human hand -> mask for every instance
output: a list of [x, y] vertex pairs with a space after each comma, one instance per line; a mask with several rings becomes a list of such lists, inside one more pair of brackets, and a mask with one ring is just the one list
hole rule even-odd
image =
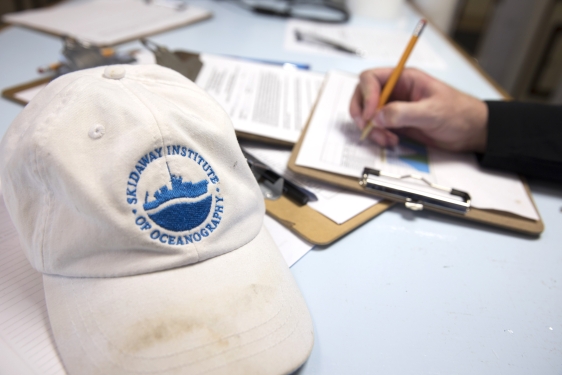
[[368, 137], [382, 147], [396, 146], [399, 140], [398, 135], [402, 135], [430, 146], [452, 151], [470, 151], [483, 152], [486, 146], [488, 109], [485, 103], [476, 98], [461, 92], [417, 69], [404, 69], [392, 93], [388, 103], [379, 110], [377, 110], [381, 89], [392, 73], [393, 68], [382, 68], [363, 71], [350, 104], [350, 115], [362, 130], [370, 120], [374, 121], [375, 126]]

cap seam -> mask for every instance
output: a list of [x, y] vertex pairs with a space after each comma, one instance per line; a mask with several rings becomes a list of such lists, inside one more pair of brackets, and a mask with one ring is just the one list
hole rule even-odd
[[191, 81], [195, 86], [198, 90], [193, 90], [193, 86], [191, 85], [187, 85], [175, 83], [174, 82], [164, 81], [153, 79], [142, 78], [133, 76], [129, 78], [133, 81], [135, 81], [145, 83], [153, 83], [170, 86], [177, 87], [179, 87], [187, 89], [191, 91], [202, 91], [204, 92], [195, 82]]
[[[222, 351], [197, 361], [187, 362], [177, 366], [169, 367], [155, 371], [141, 371], [131, 370], [124, 367], [110, 359], [112, 363], [125, 372], [143, 374], [153, 374], [165, 372], [170, 370], [184, 368], [219, 356], [227, 352], [241, 348], [245, 346], [253, 344], [267, 337], [280, 329], [288, 323], [290, 314], [293, 310], [293, 306], [291, 305], [284, 321], [271, 331], [257, 339], [231, 349]], [[214, 342], [164, 356], [154, 357], [146, 357], [129, 355], [116, 346], [108, 339], [100, 328], [95, 319], [94, 320], [98, 331], [105, 340], [106, 344], [109, 344], [114, 347], [123, 355], [129, 357], [146, 360], [156, 360], [163, 359], [183, 354], [214, 344]], [[214, 370], [218, 368], [226, 366], [234, 362], [237, 362], [249, 358], [277, 345], [290, 337], [296, 329], [297, 325], [295, 325], [289, 334], [282, 339], [264, 349], [220, 366], [215, 367], [195, 374], [200, 374]], [[258, 327], [262, 326], [276, 317], [285, 305], [284, 303], [274, 315], [264, 322], [240, 333], [235, 333], [225, 337], [223, 339], [249, 332]], [[83, 323], [85, 322], [81, 314], [78, 310], [78, 315]], [[91, 343], [99, 349], [98, 344], [92, 339]], [[287, 301], [285, 295], [283, 295], [283, 302]], [[88, 310], [92, 313], [89, 303]], [[76, 294], [73, 287], [72, 294]], [[219, 340], [214, 341], [218, 342]]]
[[[42, 221], [42, 229], [38, 229], [42, 236], [38, 242], [40, 247], [41, 261], [41, 268], [42, 272], [45, 271], [45, 246], [47, 226], [48, 217], [50, 217], [50, 212], [52, 208], [52, 194], [48, 188], [46, 182], [46, 180], [42, 174], [42, 170], [39, 166], [38, 159], [38, 148], [36, 143], [33, 148], [33, 162], [36, 172], [37, 170], [38, 186], [44, 191], [47, 210]], [[47, 107], [54, 101], [58, 95], [63, 95], [62, 93], [70, 86], [76, 83], [77, 79], [67, 84], [53, 95], [46, 104]], [[20, 139], [30, 132], [34, 132], [31, 122], [25, 128], [18, 138]], [[53, 114], [59, 112], [63, 104], [59, 101], [57, 108], [50, 113]], [[10, 155], [10, 161], [14, 156], [14, 154]], [[43, 120], [41, 124], [44, 124], [45, 120]], [[4, 162], [7, 163], [8, 159]]]
[[[43, 220], [43, 229], [41, 232], [41, 254], [42, 270], [45, 271], [45, 261], [46, 256], [50, 257], [45, 246], [46, 241], [47, 225], [50, 221], [49, 219], [52, 213], [53, 203], [53, 194], [47, 183], [47, 181], [43, 174], [44, 172], [44, 168], [39, 168], [40, 164], [37, 159], [40, 150], [35, 143], [34, 152], [34, 160], [39, 178], [46, 193], [47, 205], [46, 215]], [[81, 77], [78, 79], [73, 81], [60, 90], [54, 97], [60, 95], [62, 100], [59, 101], [55, 110], [50, 113], [47, 117], [51, 115], [58, 116], [60, 111], [67, 105], [66, 99], [68, 95], [66, 91], [69, 86], [75, 85], [85, 77]], [[83, 86], [83, 88], [88, 87], [94, 83], [90, 82]], [[41, 124], [45, 124], [45, 119]]]
[[[41, 232], [41, 252], [42, 270], [46, 270], [45, 269], [46, 256], [50, 257], [46, 248], [46, 238], [47, 228], [52, 211], [52, 201], [53, 201], [51, 188], [49, 189], [46, 178], [44, 176], [44, 168], [40, 168], [40, 163], [38, 163], [38, 154], [41, 150], [37, 146], [35, 143], [34, 152], [34, 160], [38, 175], [39, 179], [42, 183], [42, 186], [45, 192], [46, 202], [46, 213], [43, 219], [43, 229]], [[59, 101], [56, 109], [48, 115], [58, 116], [59, 112], [63, 106], [63, 100]], [[64, 98], [66, 95], [61, 94], [72, 84], [68, 84], [57, 94], [60, 95]], [[43, 120], [42, 124], [45, 124], [45, 120]]]
[[42, 180], [43, 189], [45, 192], [45, 199], [46, 213], [47, 214], [43, 215], [41, 235], [41, 266], [42, 270], [45, 270], [45, 247], [47, 226], [48, 218], [50, 217], [51, 205], [52, 198], [51, 197], [52, 194], [47, 187], [43, 177], [41, 169], [39, 168], [39, 164], [37, 160], [38, 156], [37, 147], [34, 147], [34, 160], [38, 175], [39, 179]]
[[[94, 319], [98, 331], [107, 342], [116, 348], [118, 352], [129, 358], [144, 359], [152, 360], [157, 359], [163, 359], [183, 354], [206, 347], [207, 346], [212, 345], [221, 340], [219, 340], [195, 347], [162, 356], [149, 357], [132, 355], [122, 351], [122, 350], [114, 345], [107, 337], [100, 328], [96, 320]], [[278, 316], [281, 311], [284, 304], [283, 304], [271, 317], [259, 324], [249, 328], [241, 332], [234, 333], [230, 335], [220, 338], [223, 339], [228, 339], [228, 338], [249, 332], [266, 324]], [[230, 349], [231, 350], [247, 345], [251, 344], [262, 339], [268, 335], [264, 336], [238, 347]], [[229, 351], [228, 349], [215, 354], [204, 359], [203, 360], [211, 358]], [[288, 317], [287, 317], [284, 322], [273, 331], [276, 331], [287, 323]], [[88, 303], [88, 309], [92, 314], [92, 309]], [[189, 365], [200, 361], [186, 363]], [[282, 301], [286, 300], [285, 295]], [[291, 308], [289, 312], [292, 311], [292, 305]]]
[[[99, 369], [99, 366], [98, 366], [96, 361], [91, 357], [90, 352], [90, 351], [85, 349], [84, 345], [81, 340], [78, 340], [79, 342], [80, 347], [85, 355], [90, 361], [90, 363], [98, 369]], [[69, 319], [71, 323], [73, 329], [73, 333], [78, 337], [79, 337], [79, 331], [76, 326], [75, 320], [72, 318], [72, 314], [69, 314]], [[65, 307], [69, 306], [68, 305], [67, 300], [63, 299]], [[78, 315], [83, 324], [84, 322], [80, 313]], [[72, 289], [73, 294], [74, 293], [74, 289]], [[73, 280], [69, 282], [73, 283]]]
[[[265, 348], [253, 353], [221, 365], [213, 367], [213, 368], [196, 373], [194, 374], [202, 374], [210, 372], [220, 368], [223, 368], [233, 363], [242, 361], [242, 360], [253, 357], [265, 351], [278, 345], [293, 335], [297, 328], [301, 324], [299, 320], [293, 327], [293, 329], [283, 338], [279, 340]], [[269, 333], [276, 332], [288, 323], [290, 315], [294, 309], [294, 305], [290, 304], [288, 313], [286, 318], [282, 324], [278, 325], [276, 329]], [[262, 325], [266, 323], [275, 317], [279, 312], [283, 306], [286, 306], [287, 297], [286, 295], [287, 291], [283, 289], [281, 302], [282, 306], [279, 310], [277, 314], [269, 319], [265, 322], [260, 325]], [[265, 336], [244, 345], [249, 345], [262, 339], [267, 336]], [[262, 229], [259, 231], [262, 232], [265, 228], [262, 222]], [[268, 254], [268, 258], [272, 260], [271, 254]], [[258, 325], [253, 328], [259, 327]], [[218, 354], [225, 353], [222, 352]], [[207, 359], [212, 357], [208, 357]]]
[[[157, 128], [160, 135], [160, 141], [163, 148], [166, 146], [164, 140], [160, 126], [156, 117], [151, 109], [141, 100], [139, 96], [136, 95], [134, 91], [127, 87], [127, 86], [124, 82], [120, 81], [119, 82], [125, 90], [126, 90], [140, 102], [151, 114], [153, 118]], [[197, 255], [197, 261], [194, 263], [198, 263], [201, 259], [197, 246], [194, 242], [193, 244]], [[165, 160], [167, 166], [168, 164], [168, 160], [167, 155], [168, 154], [164, 153], [164, 156]]]

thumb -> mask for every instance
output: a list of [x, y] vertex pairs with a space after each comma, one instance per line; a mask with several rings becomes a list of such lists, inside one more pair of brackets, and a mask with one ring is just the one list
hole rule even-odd
[[392, 129], [397, 129], [407, 127], [422, 128], [432, 121], [432, 113], [424, 101], [409, 102], [399, 101], [395, 101], [387, 104], [378, 111], [375, 116], [374, 119], [377, 124], [382, 127]]

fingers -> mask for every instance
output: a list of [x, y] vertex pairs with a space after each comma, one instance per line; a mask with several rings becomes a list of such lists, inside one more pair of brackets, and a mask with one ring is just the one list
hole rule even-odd
[[358, 84], [352, 97], [350, 104], [350, 113], [355, 122], [359, 125], [362, 129], [368, 121], [372, 119], [378, 107], [379, 95], [382, 87], [388, 79], [392, 71], [391, 67], [382, 69], [376, 69], [365, 71], [360, 75]]
[[426, 100], [415, 102], [400, 102], [398, 101], [389, 103], [379, 110], [374, 118], [374, 120], [379, 126], [390, 129], [398, 129], [406, 127], [423, 128], [430, 124], [434, 121], [434, 115], [430, 108], [431, 104]]
[[382, 147], [394, 147], [398, 145], [399, 139], [397, 135], [387, 130], [380, 128], [374, 128], [369, 135], [369, 138], [377, 144]]
[[434, 147], [436, 146], [435, 140], [419, 129], [413, 128], [404, 128], [402, 129], [396, 130], [400, 137], [405, 137], [423, 144]]
[[[379, 103], [381, 89], [385, 85], [393, 71], [393, 68], [379, 68], [368, 70], [361, 73], [359, 77], [359, 82], [352, 97], [349, 108], [351, 116], [361, 129], [364, 125], [374, 117], [377, 111]], [[413, 95], [414, 89], [418, 86], [425, 86], [426, 76], [423, 72], [415, 69], [406, 69], [402, 75], [393, 91], [392, 96], [393, 100], [400, 100], [409, 101], [414, 100]]]
[[398, 101], [390, 102], [382, 108], [378, 109], [381, 89], [386, 83], [392, 73], [393, 68], [382, 68], [365, 71], [360, 75], [358, 84], [351, 99], [349, 110], [351, 116], [361, 130], [373, 119], [377, 126], [369, 133], [369, 138], [382, 147], [392, 147], [397, 145], [399, 140], [398, 135], [386, 129], [399, 129], [410, 127], [422, 129], [432, 122], [434, 117], [431, 108], [431, 100], [427, 100], [431, 95], [429, 88], [432, 79], [424, 73], [415, 69], [408, 69], [404, 71], [393, 91], [393, 99]]
[[385, 82], [380, 82], [379, 79], [374, 70], [367, 70], [359, 75], [359, 83], [357, 84], [357, 88], [361, 97], [361, 105], [363, 110], [361, 116], [364, 121], [368, 121], [373, 118], [377, 109], [379, 102], [379, 97], [383, 83]]
[[350, 103], [350, 109], [349, 107], [350, 114], [355, 123], [359, 126], [360, 130], [364, 128], [366, 123], [362, 116], [362, 112], [363, 108], [362, 103], [362, 96], [359, 85], [355, 89], [355, 90]]

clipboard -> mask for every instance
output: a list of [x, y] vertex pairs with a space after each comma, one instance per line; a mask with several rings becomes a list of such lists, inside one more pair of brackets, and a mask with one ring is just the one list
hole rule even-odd
[[1, 96], [4, 98], [14, 102], [25, 106], [28, 102], [22, 99], [23, 98], [18, 98], [17, 94], [23, 91], [37, 87], [48, 83], [54, 78], [51, 76], [41, 78], [25, 83], [7, 88], [1, 91]]
[[[86, 41], [100, 47], [114, 46], [195, 23], [212, 17], [211, 11], [183, 2], [173, 5], [163, 6], [150, 2], [127, 0], [119, 3], [86, 1], [70, 4], [63, 3], [41, 8], [9, 13], [3, 16], [3, 21], [9, 24], [17, 25], [40, 31], [55, 36], [69, 36]], [[111, 13], [111, 17], [103, 16]]]
[[[316, 199], [315, 195], [322, 196], [323, 192], [315, 191], [306, 191], [309, 187], [306, 182], [294, 180], [292, 176], [270, 167], [261, 160], [267, 160], [278, 166], [283, 163], [284, 159], [268, 159], [267, 149], [273, 150], [273, 155], [290, 155], [290, 149], [283, 147], [273, 147], [245, 141], [239, 144], [251, 170], [260, 186], [264, 199], [267, 213], [288, 229], [305, 240], [316, 245], [328, 245], [384, 211], [394, 203], [387, 201], [381, 201], [371, 204], [359, 213], [342, 223], [337, 223], [313, 208], [306, 203]], [[259, 158], [253, 153], [256, 147], [266, 154], [258, 154]], [[260, 158], [266, 155], [266, 159]]]
[[311, 116], [297, 143], [293, 148], [288, 164], [288, 168], [293, 171], [334, 185], [346, 188], [350, 190], [370, 194], [389, 199], [395, 202], [402, 202], [406, 207], [415, 211], [425, 209], [447, 215], [478, 222], [533, 236], [538, 236], [544, 231], [544, 224], [540, 218], [540, 214], [532, 197], [530, 189], [526, 181], [522, 178], [522, 182], [529, 197], [536, 211], [539, 215], [539, 220], [528, 219], [511, 213], [494, 210], [480, 209], [469, 206], [465, 213], [462, 213], [458, 210], [453, 210], [441, 207], [425, 204], [416, 199], [416, 197], [410, 195], [411, 199], [406, 195], [401, 198], [386, 193], [380, 190], [375, 190], [364, 187], [365, 183], [365, 170], [364, 174], [355, 178], [312, 168], [300, 166], [295, 163], [300, 150], [311, 120]]
[[299, 236], [316, 245], [327, 245], [334, 242], [391, 207], [394, 203], [388, 200], [383, 200], [355, 216], [342, 224], [338, 224], [318, 212], [307, 205], [299, 206], [294, 203], [285, 196], [281, 196], [278, 200], [265, 200], [266, 208], [267, 213], [283, 225]]
[[[281, 178], [285, 176], [267, 165], [261, 160], [262, 154], [253, 154], [255, 146], [260, 147], [257, 143], [244, 141], [240, 145], [251, 169], [259, 184], [265, 199], [266, 212], [284, 226], [298, 236], [315, 245], [328, 245], [380, 214], [393, 205], [394, 203], [388, 200], [381, 200], [371, 205], [346, 221], [339, 224], [317, 211], [308, 204], [303, 204], [305, 199], [301, 199], [309, 193], [291, 192], [291, 186], [287, 187], [287, 192], [283, 193], [279, 190], [278, 181], [273, 179], [273, 177]], [[271, 148], [272, 150], [290, 152], [290, 148], [274, 146], [261, 145], [267, 149]], [[301, 189], [300, 181], [295, 181], [292, 176], [287, 176], [291, 179], [287, 181]], [[273, 172], [264, 174], [264, 167]], [[273, 163], [282, 161], [278, 160]]]

